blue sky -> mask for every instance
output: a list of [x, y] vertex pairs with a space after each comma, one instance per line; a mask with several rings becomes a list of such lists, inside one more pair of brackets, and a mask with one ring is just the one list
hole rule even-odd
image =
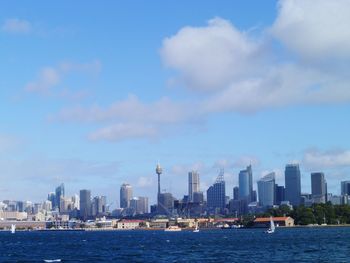
[[198, 170], [201, 177], [201, 188], [204, 192], [215, 178], [220, 168], [225, 168], [228, 195], [232, 195], [232, 187], [237, 184], [238, 172], [251, 162], [255, 181], [266, 173], [275, 170], [278, 183], [284, 184], [283, 171], [286, 163], [299, 162], [302, 170], [302, 192], [310, 192], [310, 171], [325, 171], [330, 193], [339, 193], [341, 180], [350, 179], [349, 107], [350, 95], [348, 70], [350, 66], [349, 2], [345, 1], [310, 1], [286, 0], [279, 1], [106, 1], [102, 4], [92, 1], [28, 2], [2, 1], [0, 11], [0, 120], [0, 199], [18, 199], [40, 201], [61, 182], [65, 182], [67, 194], [73, 194], [84, 188], [91, 189], [94, 195], [106, 194], [111, 202], [117, 203], [120, 184], [127, 182], [134, 186], [134, 196], [148, 196], [155, 201], [156, 186], [155, 165], [159, 161], [163, 167], [162, 188], [172, 192], [178, 198], [187, 193], [187, 173], [192, 169]]

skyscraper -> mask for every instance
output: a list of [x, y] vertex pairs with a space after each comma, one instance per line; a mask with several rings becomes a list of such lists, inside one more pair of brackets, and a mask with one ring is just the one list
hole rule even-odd
[[190, 171], [188, 175], [188, 193], [189, 201], [192, 202], [193, 202], [193, 194], [200, 191], [199, 175], [198, 172], [194, 171]]
[[214, 210], [219, 209], [223, 211], [226, 205], [225, 183], [224, 179], [224, 175], [223, 171], [221, 171], [216, 180], [214, 184], [208, 188], [207, 193], [207, 205], [209, 209]]
[[159, 196], [159, 203], [157, 209], [157, 211], [159, 214], [168, 215], [172, 214], [174, 206], [174, 200], [175, 200], [171, 193], [160, 193]]
[[237, 186], [233, 188], [233, 200], [239, 200], [239, 186], [238, 188]]
[[98, 216], [103, 215], [106, 211], [107, 200], [106, 196], [97, 196], [93, 198], [92, 203], [92, 215], [94, 216]]
[[245, 170], [241, 170], [239, 173], [239, 198], [242, 199], [247, 200], [248, 203], [252, 201], [253, 189], [253, 187], [252, 168], [250, 164]]
[[91, 192], [90, 190], [82, 189], [84, 190], [80, 190], [80, 218], [83, 220], [87, 220], [91, 215]]
[[280, 205], [282, 201], [285, 201], [285, 188], [284, 186], [280, 186], [276, 184], [276, 191], [275, 189], [276, 194], [275, 201], [277, 205]]
[[342, 181], [341, 184], [341, 195], [350, 195], [350, 181]]
[[132, 190], [132, 186], [129, 184], [123, 183], [120, 189], [120, 208], [126, 208], [130, 207], [130, 200], [132, 199], [133, 195]]
[[148, 198], [146, 197], [135, 197], [131, 199], [130, 203], [130, 207], [134, 209], [135, 214], [143, 214], [148, 213]]
[[311, 182], [312, 198], [315, 203], [325, 203], [326, 201], [326, 182], [325, 178], [324, 173], [320, 172], [314, 172], [316, 173], [311, 173]]
[[55, 189], [55, 207], [59, 209], [60, 209], [61, 197], [62, 199], [65, 195], [64, 183], [63, 185], [63, 183]]
[[301, 199], [301, 176], [299, 166], [298, 164], [287, 164], [285, 168], [285, 197], [286, 201], [288, 201], [293, 205], [297, 206], [300, 205]]
[[48, 195], [48, 200], [51, 201], [52, 205], [52, 208], [55, 208], [56, 206], [56, 199], [55, 192], [50, 192]]
[[273, 172], [268, 174], [263, 177], [257, 182], [258, 186], [258, 190], [259, 202], [261, 206], [266, 207], [271, 207], [274, 205], [275, 201], [275, 173]]

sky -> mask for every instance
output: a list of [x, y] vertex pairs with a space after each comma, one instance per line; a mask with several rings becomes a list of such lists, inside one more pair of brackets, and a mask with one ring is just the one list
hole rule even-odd
[[201, 190], [205, 192], [214, 181], [220, 170], [224, 167], [227, 195], [232, 196], [232, 188], [237, 185], [239, 171], [252, 164], [255, 189], [257, 179], [274, 170], [277, 184], [284, 185], [284, 168], [287, 163], [299, 163], [302, 173], [302, 192], [310, 192], [310, 172], [321, 171], [325, 173], [329, 192], [340, 194], [340, 180], [350, 180], [350, 87], [350, 30], [350, 2], [346, 0], [302, 0], [260, 1], [256, 0], [188, 1], [41, 1], [28, 2], [3, 0], [0, 7], [0, 199], [43, 201], [61, 182], [65, 183], [66, 195], [72, 195], [82, 189], [91, 189], [93, 195], [107, 195], [110, 205], [118, 207], [119, 190], [121, 183], [130, 183], [133, 187], [134, 196], [148, 196], [151, 203], [155, 202], [157, 186], [155, 168], [158, 161], [163, 168], [161, 188], [179, 198], [186, 194], [188, 171], [195, 170], [199, 171]]

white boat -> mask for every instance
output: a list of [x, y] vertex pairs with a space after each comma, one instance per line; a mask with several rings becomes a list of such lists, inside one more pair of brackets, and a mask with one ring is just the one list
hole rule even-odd
[[11, 227], [11, 233], [14, 234], [16, 230], [16, 225], [12, 224]]
[[195, 228], [193, 231], [193, 232], [197, 233], [195, 232], [199, 232], [198, 223], [196, 223]]
[[169, 226], [168, 228], [164, 229], [164, 231], [171, 232], [177, 232], [182, 230], [180, 227], [176, 226]]
[[270, 227], [266, 232], [266, 233], [271, 234], [275, 232], [275, 227], [274, 222], [271, 216], [270, 218]]

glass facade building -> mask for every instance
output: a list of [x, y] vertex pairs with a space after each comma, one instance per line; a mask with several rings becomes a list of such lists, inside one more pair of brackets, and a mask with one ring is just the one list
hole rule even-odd
[[266, 207], [272, 207], [275, 203], [275, 173], [269, 173], [262, 178], [257, 182], [258, 186], [258, 190], [259, 202], [261, 206]]
[[291, 205], [299, 206], [301, 202], [301, 178], [300, 169], [298, 164], [287, 164], [285, 168], [285, 197], [286, 201], [289, 201]]

